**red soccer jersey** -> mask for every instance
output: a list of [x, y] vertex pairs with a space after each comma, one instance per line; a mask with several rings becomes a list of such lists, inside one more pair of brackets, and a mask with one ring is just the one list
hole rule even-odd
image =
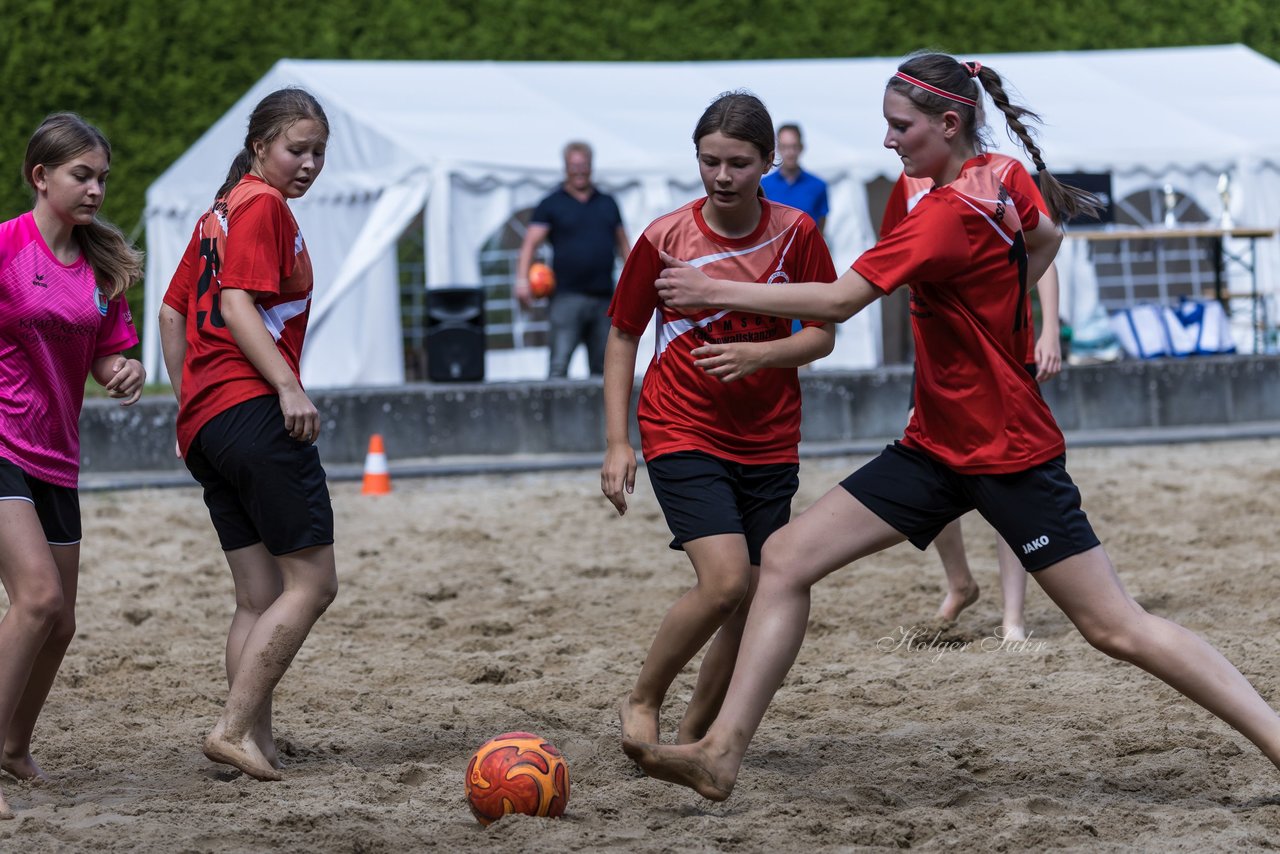
[[627, 259], [609, 311], [614, 327], [633, 335], [641, 336], [657, 310], [656, 352], [645, 376], [637, 409], [644, 456], [649, 459], [671, 452], [696, 450], [736, 462], [760, 464], [797, 462], [801, 411], [799, 384], [795, 368], [766, 368], [735, 382], [725, 383], [695, 366], [690, 351], [705, 344], [770, 341], [790, 336], [791, 320], [749, 313], [710, 309], [688, 316], [661, 306], [654, 283], [664, 266], [658, 250], [688, 262], [715, 278], [783, 285], [793, 281], [834, 281], [835, 273], [827, 246], [810, 218], [798, 210], [761, 199], [762, 213], [758, 227], [747, 237], [732, 240], [713, 232], [702, 217], [705, 196], [655, 220], [640, 236]]
[[[932, 179], [908, 177], [904, 172], [895, 183], [886, 206], [880, 232], [881, 239], [890, 233], [934, 186]], [[1052, 216], [1036, 184], [1020, 161], [1004, 154], [990, 153], [983, 156], [998, 179], [1005, 187], [1032, 200], [1044, 216]], [[1035, 340], [1030, 299], [1024, 303], [1027, 311], [1026, 336], [1026, 353], [1025, 364], [1035, 364]]]
[[857, 260], [852, 268], [886, 294], [904, 283], [910, 287], [910, 308], [917, 363], [916, 410], [902, 441], [960, 472], [968, 474], [1010, 473], [1033, 467], [1065, 452], [1063, 437], [1035, 383], [1023, 367], [1025, 348], [1026, 253], [1022, 229], [1038, 225], [1040, 212], [1028, 197], [1007, 191], [983, 157], [968, 160], [955, 182], [929, 192], [900, 224]]
[[165, 304], [186, 316], [186, 355], [183, 367], [177, 429], [179, 444], [184, 456], [201, 427], [215, 416], [246, 399], [276, 393], [236, 344], [219, 309], [222, 289], [246, 290], [254, 296], [259, 314], [295, 375], [300, 375], [299, 364], [308, 319], [313, 280], [311, 264], [300, 230], [281, 194], [256, 176], [248, 175], [201, 217], [164, 298]]

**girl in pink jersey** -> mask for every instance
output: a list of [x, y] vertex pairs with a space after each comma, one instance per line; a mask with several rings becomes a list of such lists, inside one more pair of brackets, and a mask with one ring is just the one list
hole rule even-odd
[[800, 401], [796, 368], [830, 352], [835, 341], [832, 324], [809, 323], [792, 336], [789, 321], [748, 313], [707, 311], [688, 316], [661, 307], [653, 283], [662, 267], [661, 251], [726, 276], [748, 278], [782, 290], [789, 281], [834, 279], [829, 253], [811, 218], [795, 209], [767, 202], [760, 193], [760, 180], [774, 162], [773, 122], [761, 101], [747, 93], [725, 93], [706, 110], [692, 135], [706, 195], [651, 223], [629, 254], [610, 308], [612, 325], [606, 350], [604, 379], [607, 449], [601, 472], [601, 488], [621, 516], [634, 486], [637, 460], [629, 438], [628, 418], [639, 338], [658, 311], [657, 349], [644, 378], [638, 410], [641, 441], [651, 481], [678, 548], [683, 549], [693, 565], [697, 583], [670, 608], [643, 663], [637, 682], [621, 704], [622, 737], [657, 742], [661, 707], [672, 681], [713, 634], [717, 635], [703, 661], [692, 697], [676, 737], [684, 743], [700, 738], [716, 714], [732, 670], [765, 539], [787, 521], [797, 484]]
[[1053, 179], [1023, 122], [1035, 114], [1010, 102], [995, 71], [934, 53], [909, 58], [888, 83], [884, 97], [885, 145], [900, 156], [908, 176], [932, 178], [937, 186], [892, 233], [860, 257], [834, 285], [802, 284], [780, 289], [716, 280], [673, 258], [657, 284], [666, 304], [688, 311], [710, 306], [841, 321], [896, 287], [908, 283], [917, 357], [917, 408], [903, 439], [845, 480], [773, 537], [765, 550], [758, 591], [744, 630], [738, 662], [720, 713], [704, 738], [694, 745], [661, 746], [627, 742], [623, 746], [651, 776], [689, 786], [708, 798], [722, 801], [732, 792], [746, 748], [803, 643], [812, 585], [843, 565], [908, 539], [922, 549], [948, 521], [976, 508], [1016, 550], [1025, 567], [1094, 647], [1157, 676], [1237, 729], [1280, 767], [1280, 718], [1233, 665], [1203, 639], [1170, 621], [1147, 613], [1126, 593], [1080, 507], [1080, 494], [1065, 471], [1062, 435], [1022, 364], [1025, 352], [1016, 346], [1023, 328], [1027, 283], [1037, 281], [1053, 260], [1062, 232], [1028, 200], [1002, 186], [981, 157], [981, 94], [985, 90], [1041, 172], [1043, 196], [1057, 218], [1074, 213], [1090, 203]]
[[[97, 218], [105, 193], [112, 149], [102, 133], [72, 113], [51, 114], [29, 139], [23, 176], [36, 194], [34, 210], [0, 226], [0, 458], [0, 577], [11, 603], [0, 624], [0, 769], [23, 781], [45, 778], [30, 752], [34, 727], [74, 632], [81, 531], [77, 488], [79, 464], [78, 420], [87, 376], [92, 376], [125, 406], [138, 401], [146, 378], [142, 365], [122, 354], [138, 340], [122, 293], [141, 276], [141, 256], [115, 227]], [[13, 815], [0, 793], [0, 819]]]
[[300, 384], [299, 366], [313, 283], [307, 247], [286, 202], [304, 195], [323, 168], [329, 128], [321, 105], [304, 90], [289, 88], [266, 95], [250, 116], [247, 136], [211, 209], [202, 217], [164, 298], [159, 323], [165, 362], [178, 401], [178, 446], [189, 469], [200, 483], [233, 578], [236, 606], [224, 652], [230, 690], [225, 708], [203, 745], [206, 756], [262, 780], [280, 780], [282, 767], [272, 733], [272, 694], [315, 622], [337, 595], [332, 510], [324, 472], [315, 444], [320, 425], [319, 414]]

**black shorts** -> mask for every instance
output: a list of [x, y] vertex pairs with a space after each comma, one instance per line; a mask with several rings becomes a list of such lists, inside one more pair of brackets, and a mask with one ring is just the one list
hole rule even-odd
[[975, 508], [1013, 549], [1028, 572], [1043, 569], [1100, 544], [1080, 505], [1080, 494], [1065, 468], [1065, 454], [1019, 473], [964, 475], [920, 452], [897, 443], [887, 447], [880, 455], [845, 479], [841, 485], [856, 499], [923, 550], [949, 522]]
[[34, 505], [47, 542], [51, 545], [76, 545], [83, 538], [77, 488], [58, 486], [30, 476], [9, 460], [0, 457], [0, 500], [26, 500]]
[[646, 462], [653, 488], [673, 536], [671, 548], [681, 550], [684, 543], [707, 536], [739, 533], [745, 537], [751, 564], [759, 566], [762, 546], [771, 534], [789, 521], [792, 500], [798, 488], [798, 465], [791, 463], [751, 465], [725, 460], [698, 451], [681, 451], [662, 455]]
[[200, 429], [187, 454], [185, 464], [204, 489], [204, 497], [223, 550], [230, 551], [262, 542], [272, 555], [283, 555], [306, 548], [334, 543], [333, 513], [324, 470], [315, 445], [289, 437], [276, 395], [269, 395], [246, 400], [215, 416]]

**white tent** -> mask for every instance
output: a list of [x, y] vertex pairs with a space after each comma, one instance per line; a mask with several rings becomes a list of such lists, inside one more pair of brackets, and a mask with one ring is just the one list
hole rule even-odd
[[[286, 84], [306, 87], [325, 105], [332, 131], [325, 171], [309, 195], [292, 204], [314, 257], [316, 288], [303, 373], [310, 386], [395, 384], [403, 380], [395, 242], [423, 206], [428, 287], [480, 283], [478, 250], [515, 211], [531, 206], [561, 180], [560, 150], [567, 139], [587, 139], [596, 147], [595, 179], [618, 199], [629, 234], [636, 236], [650, 220], [701, 193], [690, 132], [702, 110], [718, 92], [745, 87], [761, 96], [777, 121], [800, 121], [806, 137], [805, 167], [829, 181], [832, 210], [826, 230], [838, 270], [874, 241], [864, 185], [877, 177], [896, 177], [900, 162], [882, 147], [881, 95], [898, 58], [676, 63], [535, 63], [281, 60], [148, 189], [146, 215], [148, 251], [144, 361], [153, 376], [163, 375], [155, 317], [166, 285], [194, 226], [243, 141], [248, 113], [265, 94]], [[1061, 171], [1111, 171], [1117, 196], [1170, 180], [1208, 211], [1219, 210], [1215, 187], [1220, 172], [1234, 176], [1233, 213], [1238, 224], [1273, 227], [1280, 223], [1280, 114], [1266, 107], [1280, 103], [1280, 66], [1243, 46], [974, 56], [1007, 77], [1014, 95], [1047, 118], [1041, 145], [1050, 167]], [[872, 367], [880, 359], [879, 315], [875, 308], [843, 326], [835, 355], [825, 366]], [[1090, 293], [1087, 265], [1066, 258], [1066, 314], [1087, 310]], [[1260, 247], [1263, 288], [1275, 291], [1280, 253], [1273, 239]], [[998, 149], [1017, 154], [997, 115], [991, 121]]]

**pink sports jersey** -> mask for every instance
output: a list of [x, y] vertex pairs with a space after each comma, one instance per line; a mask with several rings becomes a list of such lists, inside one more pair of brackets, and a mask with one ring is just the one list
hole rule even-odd
[[1006, 190], [982, 156], [967, 161], [956, 181], [927, 193], [908, 217], [856, 261], [852, 268], [886, 294], [903, 284], [910, 286], [910, 309], [917, 364], [916, 409], [902, 442], [926, 453], [959, 472], [970, 474], [1010, 473], [1028, 469], [1065, 452], [1062, 433], [1023, 364], [1026, 351], [1026, 256], [1023, 229], [1036, 227], [1041, 213], [1027, 196]]
[[791, 321], [752, 313], [710, 310], [687, 316], [660, 305], [654, 283], [664, 266], [658, 250], [688, 262], [715, 278], [784, 285], [788, 282], [834, 281], [835, 273], [827, 246], [810, 218], [798, 210], [761, 199], [762, 216], [753, 234], [735, 240], [715, 234], [702, 217], [705, 196], [652, 222], [630, 252], [609, 311], [614, 327], [633, 335], [641, 335], [657, 311], [656, 351], [644, 379], [637, 410], [644, 456], [650, 460], [664, 453], [695, 450], [733, 461], [751, 464], [796, 463], [801, 419], [799, 382], [795, 368], [768, 368], [727, 384], [693, 365], [692, 349], [708, 344], [776, 340], [791, 335]]
[[300, 230], [282, 194], [257, 176], [247, 175], [198, 220], [188, 246], [164, 296], [164, 303], [186, 317], [186, 353], [183, 369], [177, 427], [178, 442], [184, 457], [201, 427], [213, 417], [248, 399], [277, 393], [239, 348], [222, 317], [220, 306], [222, 289], [251, 291], [260, 317], [295, 376], [299, 376], [313, 285], [312, 265]]
[[87, 378], [95, 358], [119, 353], [139, 342], [124, 298], [106, 300], [98, 288], [93, 270], [83, 257], [68, 266], [57, 260], [42, 237], [30, 212], [0, 225], [0, 456], [15, 464], [29, 476], [58, 486], [77, 487], [80, 455], [78, 423]]
[[[911, 177], [903, 173], [895, 183], [886, 206], [880, 232], [882, 238], [890, 233], [934, 186], [932, 179]], [[1009, 189], [1031, 199], [1044, 216], [1051, 215], [1037, 185], [1019, 161], [1007, 155], [996, 153], [982, 154], [996, 178]], [[1027, 312], [1025, 363], [1030, 365], [1036, 362], [1034, 330], [1032, 326], [1031, 301], [1027, 300], [1024, 305]]]

